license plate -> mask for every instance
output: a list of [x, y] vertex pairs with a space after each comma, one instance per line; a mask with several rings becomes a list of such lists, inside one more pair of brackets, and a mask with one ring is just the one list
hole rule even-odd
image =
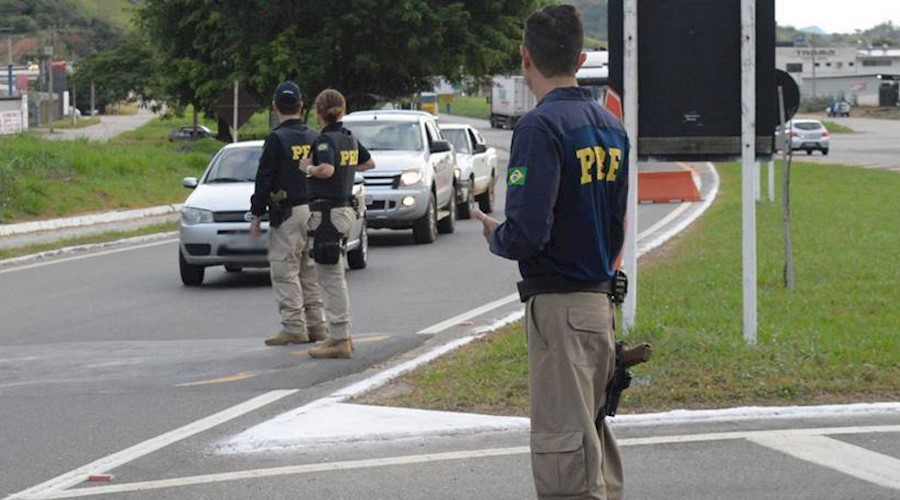
[[248, 234], [239, 236], [232, 238], [231, 242], [229, 246], [234, 249], [241, 250], [253, 250], [264, 249], [267, 243], [266, 236], [261, 234], [259, 237], [253, 237]]

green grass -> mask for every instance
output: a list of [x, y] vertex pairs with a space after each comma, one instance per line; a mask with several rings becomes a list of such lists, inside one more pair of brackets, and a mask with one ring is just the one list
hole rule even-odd
[[[900, 238], [900, 211], [893, 202], [900, 187], [900, 176], [892, 172], [837, 166], [799, 163], [792, 171], [792, 218], [796, 288], [788, 292], [783, 285], [783, 230], [780, 204], [758, 203], [759, 328], [757, 345], [747, 345], [742, 337], [740, 170], [736, 164], [719, 165], [722, 182], [719, 198], [702, 218], [668, 244], [641, 259], [637, 324], [625, 339], [629, 342], [650, 341], [655, 352], [650, 362], [635, 368], [632, 388], [624, 395], [621, 414], [681, 408], [710, 408], [746, 405], [780, 405], [888, 401], [900, 399], [900, 342], [896, 304], [900, 302], [900, 266], [896, 265]], [[490, 336], [486, 342], [463, 348], [401, 379], [394, 387], [366, 396], [368, 402], [450, 410], [481, 411], [513, 415], [527, 415], [525, 346], [521, 323]]]
[[96, 235], [66, 239], [48, 243], [30, 245], [8, 249], [0, 248], [0, 260], [35, 254], [74, 246], [108, 242], [123, 239], [160, 233], [176, 231], [178, 227], [178, 221], [174, 222], [152, 225], [129, 231], [112, 231]]
[[180, 182], [183, 177], [200, 175], [214, 152], [222, 145], [212, 139], [185, 144], [168, 142], [167, 135], [173, 124], [155, 120], [146, 126], [108, 142], [68, 141], [49, 141], [29, 134], [0, 138], [0, 224], [65, 216], [89, 212], [143, 207], [184, 201], [186, 193]]
[[126, 31], [133, 31], [133, 26], [132, 22], [133, 12], [136, 7], [135, 2], [127, 0], [76, 0], [76, 4], [80, 5], [89, 16], [100, 19]]
[[855, 133], [854, 130], [846, 126], [833, 121], [823, 121], [823, 124], [827, 130], [831, 133], [841, 134], [850, 133]]
[[[456, 96], [450, 104], [451, 108], [451, 114], [461, 116], [487, 120], [490, 115], [490, 105], [485, 97], [462, 97]], [[443, 104], [439, 112], [443, 113], [446, 112], [446, 108]]]

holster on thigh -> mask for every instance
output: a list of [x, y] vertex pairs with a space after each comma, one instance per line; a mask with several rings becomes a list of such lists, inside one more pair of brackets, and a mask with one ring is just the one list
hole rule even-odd
[[343, 249], [342, 241], [343, 237], [331, 221], [331, 206], [328, 204], [321, 204], [314, 209], [320, 212], [321, 216], [321, 222], [313, 233], [313, 241], [312, 256], [315, 262], [325, 265], [334, 265], [338, 263]]

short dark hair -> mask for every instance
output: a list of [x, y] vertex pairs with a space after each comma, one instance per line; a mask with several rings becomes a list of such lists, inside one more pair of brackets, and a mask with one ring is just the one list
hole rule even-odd
[[578, 59], [583, 49], [584, 38], [582, 17], [578, 9], [570, 5], [549, 5], [533, 13], [525, 22], [524, 45], [531, 57], [532, 62], [542, 75], [548, 78], [556, 76], [574, 76]]

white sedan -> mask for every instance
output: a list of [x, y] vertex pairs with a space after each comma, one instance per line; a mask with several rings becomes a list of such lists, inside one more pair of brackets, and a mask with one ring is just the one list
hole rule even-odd
[[443, 123], [439, 125], [443, 134], [454, 147], [456, 154], [458, 170], [455, 174], [457, 186], [457, 207], [458, 217], [463, 219], [471, 217], [471, 210], [475, 202], [479, 203], [479, 208], [486, 213], [491, 213], [494, 207], [495, 199], [495, 186], [497, 178], [497, 154], [495, 148], [488, 146], [480, 133], [473, 127], [465, 124]]
[[[263, 140], [240, 142], [226, 145], [216, 154], [200, 179], [190, 177], [183, 179], [183, 186], [193, 190], [184, 203], [179, 230], [179, 265], [182, 282], [189, 287], [203, 283], [205, 267], [223, 265], [228, 272], [238, 272], [245, 268], [268, 266], [267, 251], [267, 234], [254, 239], [249, 233], [250, 199], [255, 187], [255, 177], [262, 150]], [[347, 246], [347, 260], [349, 267], [356, 269], [367, 267], [367, 243], [365, 209], [365, 189], [362, 176], [357, 173], [353, 191], [359, 202], [359, 216], [354, 224]], [[261, 227], [264, 233], [268, 231], [268, 217], [263, 215]]]

